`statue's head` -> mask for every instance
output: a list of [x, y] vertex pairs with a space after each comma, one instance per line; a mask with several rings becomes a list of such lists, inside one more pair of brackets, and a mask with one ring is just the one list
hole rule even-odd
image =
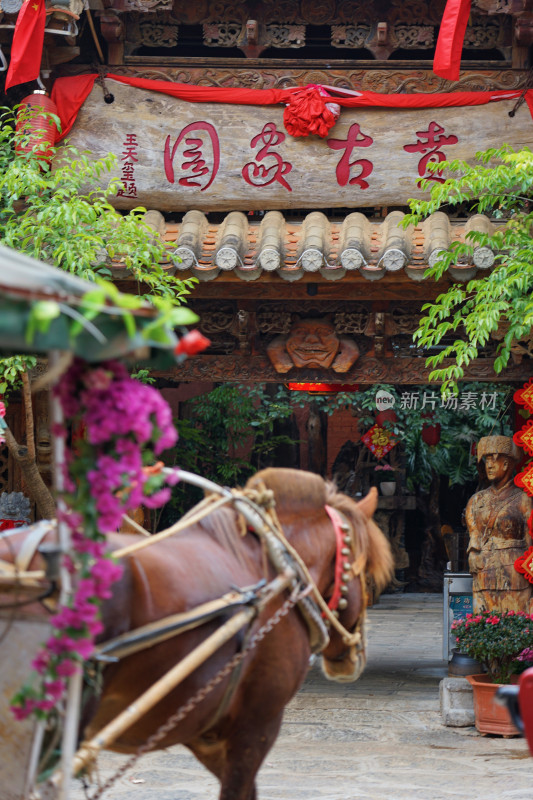
[[478, 462], [483, 460], [488, 480], [492, 483], [499, 483], [509, 478], [514, 470], [516, 465], [520, 458], [519, 451], [511, 437], [499, 435], [482, 437], [479, 441], [477, 449], [477, 456]]

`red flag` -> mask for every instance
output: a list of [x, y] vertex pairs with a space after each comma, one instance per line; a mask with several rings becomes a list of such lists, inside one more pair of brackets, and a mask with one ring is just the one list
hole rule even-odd
[[34, 80], [39, 77], [43, 46], [46, 15], [45, 0], [25, 0], [17, 17], [11, 50], [11, 59], [6, 79], [5, 88]]
[[471, 9], [471, 0], [447, 0], [446, 6], [441, 23], [433, 64], [433, 72], [440, 77], [450, 80], [457, 80], [459, 76], [461, 56], [465, 33]]

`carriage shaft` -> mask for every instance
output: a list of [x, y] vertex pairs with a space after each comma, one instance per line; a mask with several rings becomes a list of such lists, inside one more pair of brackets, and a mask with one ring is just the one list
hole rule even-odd
[[[256, 604], [245, 609], [230, 619], [176, 665], [90, 740], [84, 743], [75, 755], [72, 766], [72, 774], [76, 775], [93, 762], [97, 753], [117, 740], [121, 734], [139, 720], [142, 716], [167, 695], [243, 627], [251, 621], [257, 613], [275, 597], [293, 584], [296, 576], [293, 570], [288, 570], [274, 579], [262, 590], [261, 596]], [[62, 779], [58, 770], [49, 780], [56, 784]]]

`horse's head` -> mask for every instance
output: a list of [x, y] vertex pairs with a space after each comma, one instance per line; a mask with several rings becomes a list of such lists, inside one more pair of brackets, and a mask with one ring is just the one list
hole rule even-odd
[[[357, 503], [346, 496], [336, 492], [332, 486], [328, 484], [328, 503], [341, 515], [337, 525], [341, 522], [342, 549], [344, 568], [341, 574], [342, 593], [339, 599], [333, 598], [334, 613], [345, 630], [349, 632], [349, 638], [331, 625], [329, 643], [322, 653], [322, 665], [325, 676], [329, 679], [341, 682], [356, 681], [366, 665], [365, 618], [368, 582], [372, 582], [379, 592], [384, 588], [392, 575], [393, 562], [388, 541], [372, 519], [377, 506], [377, 491], [373, 488], [364, 499]], [[325, 598], [330, 599], [331, 587]], [[338, 588], [334, 580], [333, 591]]]
[[266, 487], [274, 492], [277, 514], [286, 536], [306, 563], [324, 599], [332, 605], [345, 633], [341, 633], [334, 624], [330, 624], [330, 642], [322, 652], [324, 674], [329, 678], [338, 681], [352, 681], [358, 678], [365, 664], [364, 620], [367, 600], [367, 581], [372, 581], [378, 592], [384, 588], [392, 575], [392, 557], [387, 539], [372, 520], [377, 504], [377, 493], [374, 489], [358, 503], [337, 491], [334, 485], [326, 482], [316, 474], [291, 469], [268, 469], [259, 473], [247, 483], [247, 488], [256, 489]]

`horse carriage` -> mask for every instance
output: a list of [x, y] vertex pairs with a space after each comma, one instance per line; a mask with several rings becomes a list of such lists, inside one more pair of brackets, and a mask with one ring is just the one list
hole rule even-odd
[[[12, 720], [8, 701], [18, 681], [22, 681], [39, 642], [45, 638], [50, 616], [57, 615], [66, 586], [78, 578], [68, 563], [69, 543], [61, 519], [0, 533], [0, 635], [2, 639], [2, 670], [0, 722], [3, 732], [0, 765], [2, 800], [69, 800], [72, 776], [91, 773], [99, 752], [105, 748], [131, 755], [114, 779], [146, 751], [183, 743], [220, 782], [220, 800], [256, 800], [256, 773], [280, 730], [284, 708], [304, 680], [312, 653], [320, 653], [325, 676], [339, 681], [356, 680], [366, 663], [364, 625], [368, 585], [381, 589], [390, 577], [392, 562], [387, 540], [372, 520], [377, 500], [375, 491], [357, 503], [314, 474], [287, 469], [267, 469], [254, 476], [241, 491], [219, 487], [200, 477], [178, 470], [178, 477], [204, 489], [205, 499], [168, 530], [149, 536], [110, 532], [104, 545], [123, 569], [102, 606], [96, 647], [83, 667], [69, 675], [67, 695], [54, 710], [56, 724]], [[92, 789], [92, 800], [104, 795], [112, 781]]]

